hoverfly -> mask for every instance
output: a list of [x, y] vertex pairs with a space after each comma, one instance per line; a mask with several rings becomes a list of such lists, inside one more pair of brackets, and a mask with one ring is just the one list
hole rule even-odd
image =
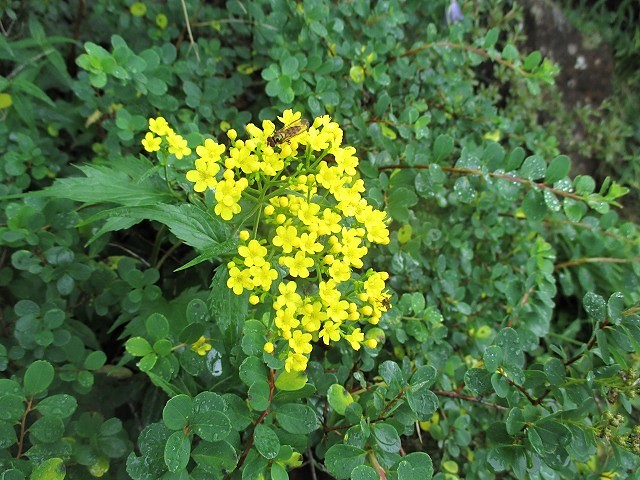
[[293, 137], [302, 133], [309, 128], [309, 121], [305, 119], [300, 119], [293, 122], [276, 131], [273, 135], [267, 138], [268, 143], [272, 148], [276, 146], [275, 145], [284, 143], [289, 141]]

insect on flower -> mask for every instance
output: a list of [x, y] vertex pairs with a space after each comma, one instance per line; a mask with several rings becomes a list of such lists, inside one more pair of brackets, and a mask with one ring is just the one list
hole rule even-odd
[[271, 136], [266, 139], [268, 143], [272, 148], [276, 146], [275, 145], [284, 143], [289, 141], [293, 137], [302, 133], [308, 129], [309, 125], [309, 121], [305, 119], [299, 119], [284, 127], [278, 130]]

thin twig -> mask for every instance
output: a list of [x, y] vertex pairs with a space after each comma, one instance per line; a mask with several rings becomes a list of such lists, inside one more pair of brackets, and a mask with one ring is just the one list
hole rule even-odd
[[602, 257], [584, 257], [560, 263], [554, 266], [554, 269], [557, 270], [586, 263], [623, 263], [638, 262], [640, 261], [640, 257], [624, 258]]
[[194, 49], [197, 61], [200, 62], [200, 59], [197, 45], [194, 39], [191, 28], [188, 14], [186, 5], [184, 0], [181, 0], [181, 4], [182, 6], [186, 24], [186, 26], [191, 45]]
[[309, 459], [311, 472], [312, 480], [317, 480], [317, 475], [315, 469], [315, 463], [312, 450], [310, 447], [307, 452]]
[[486, 401], [480, 398], [470, 396], [461, 394], [454, 391], [432, 390], [436, 395], [468, 401], [477, 403], [494, 408], [501, 410], [509, 410], [509, 408], [504, 406]]

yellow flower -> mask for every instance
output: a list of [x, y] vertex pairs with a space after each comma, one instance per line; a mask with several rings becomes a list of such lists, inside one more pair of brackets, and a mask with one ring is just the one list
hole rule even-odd
[[203, 159], [209, 162], [217, 162], [220, 158], [222, 154], [225, 150], [225, 146], [217, 143], [211, 139], [206, 139], [204, 145], [200, 145], [196, 147], [196, 153]]
[[274, 349], [274, 345], [272, 342], [268, 342], [266, 343], [265, 343], [263, 348], [265, 352], [270, 354], [273, 353]]
[[202, 356], [206, 355], [207, 352], [212, 349], [211, 345], [207, 343], [207, 339], [203, 336], [201, 336], [196, 342], [192, 344], [191, 349], [191, 350], [195, 352], [199, 355]]
[[151, 153], [159, 150], [162, 139], [159, 137], [155, 137], [151, 132], [147, 132], [144, 138], [141, 143], [146, 151]]
[[233, 266], [229, 271], [229, 279], [227, 280], [227, 284], [228, 288], [232, 289], [236, 295], [241, 295], [245, 289], [252, 290], [254, 286], [251, 277], [251, 273], [249, 269], [241, 270], [237, 266]]
[[296, 227], [292, 226], [280, 226], [276, 228], [276, 235], [272, 241], [274, 246], [281, 247], [284, 253], [291, 253], [293, 248], [298, 246], [299, 242], [299, 238], [297, 236], [297, 231]]
[[353, 349], [357, 351], [361, 348], [361, 343], [364, 339], [364, 333], [362, 333], [360, 328], [355, 328], [352, 333], [344, 336], [344, 337], [350, 344]]
[[150, 118], [149, 121], [149, 130], [154, 133], [160, 136], [164, 136], [168, 134], [173, 131], [169, 126], [166, 120], [162, 117], [158, 117], [154, 119]]
[[326, 345], [329, 345], [330, 341], [334, 341], [335, 342], [340, 340], [340, 332], [339, 325], [330, 320], [329, 320], [324, 323], [323, 328], [319, 333], [320, 337]]
[[302, 371], [306, 370], [308, 361], [307, 357], [301, 354], [295, 353], [290, 352], [285, 362], [285, 369], [287, 372], [296, 371]]
[[191, 182], [195, 182], [194, 189], [197, 192], [202, 192], [209, 188], [214, 188], [217, 183], [216, 176], [220, 169], [220, 167], [217, 163], [205, 161], [207, 160], [200, 158], [194, 161], [195, 169], [191, 170], [186, 173], [186, 179]]
[[307, 354], [312, 351], [312, 347], [310, 343], [312, 338], [312, 335], [308, 333], [304, 333], [299, 330], [295, 330], [292, 335], [292, 337], [288, 340], [290, 348], [292, 348], [295, 353], [302, 354]]
[[280, 263], [286, 266], [289, 270], [289, 274], [293, 277], [308, 278], [309, 276], [309, 270], [314, 264], [313, 258], [307, 257], [304, 253], [299, 251], [295, 255], [295, 257], [280, 257]]
[[248, 267], [255, 266], [259, 267], [265, 264], [265, 257], [267, 254], [267, 247], [262, 246], [257, 240], [253, 239], [246, 245], [241, 245], [238, 249], [238, 254], [244, 257], [244, 265]]
[[167, 134], [167, 139], [169, 146], [168, 151], [175, 156], [178, 160], [182, 159], [185, 155], [189, 155], [191, 153], [191, 149], [187, 145], [187, 141], [183, 137], [179, 135], [174, 133]]

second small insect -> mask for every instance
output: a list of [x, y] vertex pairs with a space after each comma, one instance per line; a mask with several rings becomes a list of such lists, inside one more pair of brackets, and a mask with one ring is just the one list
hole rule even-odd
[[309, 121], [305, 119], [300, 119], [296, 121], [289, 124], [278, 130], [271, 136], [267, 138], [267, 142], [271, 147], [275, 147], [275, 145], [284, 143], [289, 141], [293, 137], [302, 133], [308, 129], [309, 125]]

